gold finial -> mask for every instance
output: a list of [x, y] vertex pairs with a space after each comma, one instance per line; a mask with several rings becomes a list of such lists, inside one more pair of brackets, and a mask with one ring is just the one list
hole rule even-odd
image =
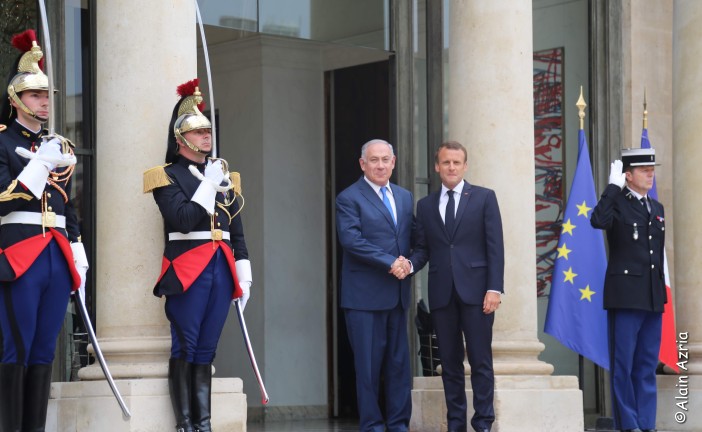
[[578, 115], [580, 120], [580, 130], [583, 130], [584, 128], [585, 109], [587, 105], [583, 97], [583, 89], [581, 85], [580, 87], [580, 95], [576, 104], [576, 107], [577, 105], [579, 111]]
[[646, 129], [648, 128], [648, 124], [647, 113], [648, 115], [647, 108], [646, 88], [644, 88], [644, 92], [643, 111], [643, 128]]

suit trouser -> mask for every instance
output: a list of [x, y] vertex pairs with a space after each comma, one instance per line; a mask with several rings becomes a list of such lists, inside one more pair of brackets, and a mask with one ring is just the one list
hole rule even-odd
[[444, 307], [431, 310], [432, 322], [437, 338], [447, 410], [447, 421], [449, 430], [463, 431], [467, 430], [467, 405], [465, 387], [465, 369], [463, 363], [466, 351], [471, 369], [474, 414], [470, 422], [474, 429], [490, 428], [495, 419], [493, 403], [494, 397], [494, 376], [492, 356], [492, 328], [494, 321], [494, 313], [486, 315], [482, 310], [482, 305], [465, 304], [460, 299], [454, 287], [449, 303]]
[[200, 364], [209, 364], [213, 362], [218, 342], [226, 320], [232, 298], [233, 288], [233, 278], [224, 254], [218, 249], [210, 262], [197, 279], [184, 293], [166, 296], [165, 312], [171, 324], [172, 348], [170, 357], [182, 359], [189, 363]]
[[656, 370], [661, 339], [662, 313], [630, 309], [614, 309], [608, 311], [611, 389], [613, 396], [613, 412], [616, 426], [620, 429], [655, 429], [655, 423], [657, 399], [656, 380]]
[[3, 338], [2, 363], [12, 363], [23, 365], [52, 364], [58, 335], [64, 320], [73, 282], [67, 261], [56, 241], [52, 240], [39, 255], [29, 269], [15, 281], [3, 282], [0, 286], [0, 326]]
[[399, 305], [392, 310], [370, 311], [344, 309], [348, 335], [353, 352], [356, 375], [357, 398], [360, 420], [359, 431], [385, 432], [385, 428], [379, 403], [380, 375], [384, 375], [386, 411], [387, 420], [385, 424], [389, 432], [404, 432], [408, 430], [411, 413], [411, 377], [407, 331], [407, 312]]

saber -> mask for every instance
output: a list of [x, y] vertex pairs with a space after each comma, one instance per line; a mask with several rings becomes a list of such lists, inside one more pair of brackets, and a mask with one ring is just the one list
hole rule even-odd
[[209, 56], [204, 27], [199, 8], [198, 1], [194, 0], [197, 20], [203, 47], [203, 50], [206, 67], [210, 108], [210, 120], [212, 127], [211, 141], [212, 143], [212, 157], [217, 158], [217, 142], [215, 110], [213, 87], [210, 64], [209, 60]]
[[93, 349], [108, 383], [116, 399], [119, 404], [123, 414], [123, 419], [126, 420], [130, 418], [131, 414], [122, 397], [110, 373], [103, 355], [98, 343], [98, 341], [94, 331], [85, 305], [80, 296], [80, 289], [73, 292], [76, 307], [79, 311], [88, 333]]
[[265, 405], [269, 403], [269, 398], [259, 370], [257, 364], [246, 326], [246, 325], [239, 301], [235, 301], [235, 305], [245, 345], [250, 359], [251, 365], [260, 389], [262, 400], [262, 404]]
[[[212, 156], [217, 159], [216, 124], [214, 98], [213, 85], [206, 38], [204, 27], [197, 0], [194, 0], [197, 21], [200, 33], [203, 48], [208, 84], [210, 108], [210, 120], [212, 127]], [[262, 404], [265, 405], [270, 401], [255, 358], [255, 356], [248, 333], [240, 302], [236, 300], [235, 306], [244, 341], [254, 374], [258, 383], [262, 398]]]
[[47, 15], [45, 4], [44, 0], [38, 0], [41, 16], [44, 50], [44, 57], [46, 61], [46, 73], [48, 80], [49, 115], [48, 122], [48, 135], [44, 136], [44, 140], [47, 141], [54, 135], [55, 131], [54, 98], [54, 87], [52, 61], [50, 38]]

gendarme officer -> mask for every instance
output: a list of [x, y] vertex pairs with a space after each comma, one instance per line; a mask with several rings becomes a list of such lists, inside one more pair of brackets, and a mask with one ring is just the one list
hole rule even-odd
[[616, 426], [623, 431], [655, 431], [656, 397], [656, 371], [661, 337], [662, 315], [666, 301], [666, 292], [663, 267], [665, 231], [664, 207], [648, 196], [654, 181], [655, 149], [634, 148], [622, 150], [622, 160], [615, 160], [611, 165], [610, 182], [592, 213], [591, 226], [606, 230], [609, 248], [609, 258], [604, 290], [604, 307], [608, 312], [611, 390], [613, 397], [613, 412]]

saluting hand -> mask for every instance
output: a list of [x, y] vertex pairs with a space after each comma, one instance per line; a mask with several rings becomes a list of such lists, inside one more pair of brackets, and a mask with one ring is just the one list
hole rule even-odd
[[622, 190], [626, 182], [626, 177], [623, 171], [623, 165], [621, 160], [616, 160], [611, 163], [611, 169], [609, 177], [609, 183], [618, 186]]

